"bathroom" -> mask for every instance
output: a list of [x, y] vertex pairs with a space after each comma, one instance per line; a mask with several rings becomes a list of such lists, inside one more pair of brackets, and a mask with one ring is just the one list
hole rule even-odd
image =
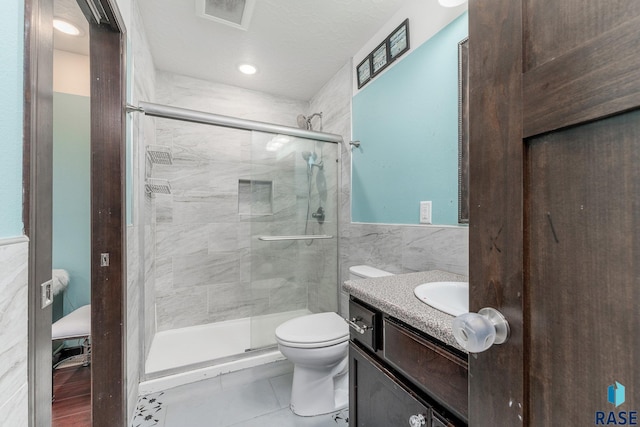
[[[133, 183], [127, 201], [126, 360], [124, 378], [127, 423], [151, 400], [171, 412], [171, 399], [183, 406], [183, 417], [207, 415], [206, 401], [194, 402], [205, 394], [221, 398], [236, 386], [253, 396], [271, 393], [271, 406], [266, 413], [245, 413], [252, 419], [219, 421], [214, 426], [266, 421], [258, 419], [276, 411], [272, 423], [290, 422], [278, 417], [291, 414], [286, 404], [292, 365], [273, 353], [273, 335], [255, 333], [268, 322], [254, 316], [301, 311], [348, 313], [349, 296], [340, 285], [349, 278], [349, 266], [370, 265], [396, 274], [440, 270], [465, 276], [491, 269], [486, 300], [476, 300], [474, 309], [490, 306], [504, 307], [513, 327], [509, 344], [470, 359], [478, 375], [469, 384], [474, 401], [469, 405], [477, 423], [482, 388], [492, 382], [480, 365], [521, 358], [521, 344], [534, 348], [555, 343], [529, 328], [523, 336], [521, 311], [513, 313], [524, 297], [541, 305], [546, 292], [558, 292], [556, 301], [567, 297], [555, 288], [522, 288], [518, 267], [524, 243], [549, 264], [528, 264], [526, 272], [565, 272], [571, 269], [565, 254], [557, 266], [537, 239], [522, 241], [522, 221], [559, 244], [569, 238], [559, 205], [539, 217], [525, 216], [508, 201], [519, 200], [522, 171], [522, 151], [513, 150], [508, 168], [496, 167], [495, 158], [502, 133], [492, 126], [499, 122], [507, 128], [511, 122], [496, 120], [470, 124], [487, 149], [472, 146], [471, 176], [478, 192], [472, 193], [473, 227], [459, 224], [457, 213], [457, 135], [439, 134], [433, 139], [452, 139], [451, 167], [436, 176], [448, 175], [456, 190], [441, 200], [432, 194], [413, 197], [409, 208], [395, 195], [434, 181], [431, 177], [409, 175], [421, 167], [402, 167], [402, 154], [424, 166], [424, 137], [418, 146], [404, 146], [413, 136], [400, 133], [386, 138], [394, 141], [392, 150], [375, 147], [375, 125], [390, 117], [412, 119], [411, 130], [421, 127], [423, 106], [404, 103], [401, 91], [375, 102], [390, 110], [370, 108], [376, 103], [367, 97], [420, 57], [437, 35], [421, 33], [421, 8], [401, 7], [360, 47], [317, 92], [302, 96], [309, 101], [298, 101], [163, 70], [151, 53], [149, 34], [145, 34], [145, 2], [118, 2], [128, 29], [129, 75], [128, 105], [129, 181]], [[181, 365], [153, 370], [147, 365], [156, 338], [167, 332], [236, 320], [225, 316], [237, 310], [241, 319], [249, 318], [249, 345], [241, 344], [242, 357], [213, 355], [212, 360], [188, 360]], [[148, 101], [161, 104], [279, 124], [341, 136], [343, 143], [294, 137], [288, 141], [262, 133], [213, 128], [144, 115], [134, 108]], [[12, 425], [26, 425], [28, 396], [33, 392], [27, 380], [27, 306], [16, 305], [3, 314], [3, 322], [11, 321], [10, 344], [19, 360], [8, 365], [21, 367], [2, 381], [3, 406]], [[3, 241], [1, 263], [16, 298], [26, 300], [30, 241], [19, 232], [29, 223], [20, 213], [22, 191], [10, 192], [8, 216], [0, 221], [2, 236], [22, 236]], [[506, 419], [535, 419], [546, 411], [522, 403], [537, 404], [534, 393], [555, 393], [549, 382], [525, 384], [516, 379], [523, 370], [510, 364], [511, 379], [495, 386], [504, 400]], [[371, 53], [409, 17], [411, 49], [373, 79], [357, 82], [362, 59]], [[432, 97], [444, 103], [428, 113], [448, 129], [457, 129], [458, 100], [454, 91], [453, 97]], [[11, 146], [2, 169], [9, 189], [21, 189], [21, 146]], [[468, 19], [475, 30], [491, 28], [490, 18], [477, 12], [467, 17], [464, 4], [440, 23], [439, 30]], [[448, 46], [454, 64], [448, 76], [457, 88], [458, 44], [468, 33], [455, 31]], [[502, 118], [505, 108], [493, 98], [473, 98], [476, 107]], [[419, 225], [419, 201], [433, 201], [433, 225]], [[152, 162], [153, 147], [170, 148], [173, 164], [163, 165]], [[517, 56], [516, 48], [489, 30], [485, 33], [503, 49], [502, 57]], [[220, 152], [202, 152], [202, 140], [211, 137], [226, 141]], [[616, 383], [633, 383], [624, 360], [616, 361]], [[603, 270], [593, 269], [564, 280], [571, 283], [588, 283]], [[617, 323], [637, 318], [628, 302], [638, 295], [631, 290]], [[327, 236], [290, 242], [262, 240], [258, 238], [300, 235]], [[157, 194], [145, 187], [156, 179], [170, 184], [170, 194]], [[605, 263], [618, 265], [606, 248], [617, 243], [613, 236], [598, 254]], [[291, 151], [275, 159], [268, 148], [290, 143]], [[570, 340], [562, 354], [587, 354], [584, 348]], [[223, 210], [232, 206], [251, 219], [234, 221]], [[271, 166], [280, 160], [291, 181], [286, 184]], [[338, 411], [325, 425], [339, 424], [352, 414]], [[225, 276], [225, 281], [212, 286], [201, 280], [211, 274]], [[22, 85], [18, 75], [5, 88], [10, 97]], [[621, 343], [599, 340], [597, 347], [621, 350]], [[510, 82], [509, 67], [497, 67], [492, 72]], [[512, 134], [531, 136], [545, 131], [539, 126]], [[602, 359], [588, 361], [593, 368], [611, 362], [604, 350]], [[526, 183], [536, 182], [538, 169], [528, 167]], [[401, 192], [393, 188], [394, 178], [406, 173]], [[492, 222], [487, 206], [509, 220]], [[597, 388], [605, 390], [615, 380], [599, 378]], [[453, 109], [451, 126], [437, 114]], [[524, 321], [541, 321], [537, 311], [529, 311]], [[575, 238], [570, 242], [573, 249], [591, 245]], [[7, 34], [19, 51], [20, 43], [10, 27]], [[511, 192], [490, 192], [496, 181]], [[580, 196], [586, 198], [601, 186], [589, 186]], [[530, 358], [544, 368], [549, 366], [543, 356]], [[184, 350], [199, 341], [185, 335]], [[558, 155], [547, 158], [527, 157], [545, 165]], [[625, 218], [612, 217], [610, 223], [629, 225]], [[478, 43], [478, 48], [489, 52], [491, 43]], [[21, 11], [10, 8], [8, 15], [22, 17]], [[597, 216], [613, 215], [619, 210], [607, 210]], [[554, 390], [565, 390], [573, 384], [567, 382]], [[179, 398], [171, 390], [188, 390]], [[627, 405], [633, 410], [634, 399], [628, 395]], [[496, 83], [496, 94], [508, 90]], [[538, 156], [538, 145], [533, 144], [530, 152]], [[632, 340], [630, 349], [637, 350], [637, 340]], [[549, 60], [541, 55], [530, 62]], [[576, 124], [568, 119], [557, 126]], [[259, 298], [247, 301], [247, 292]], [[192, 210], [199, 203], [205, 212]], [[18, 130], [8, 137], [20, 139]], [[522, 391], [531, 384], [530, 396]], [[358, 121], [369, 114], [369, 123]], [[600, 292], [598, 301], [609, 300]], [[550, 192], [533, 193], [542, 198]], [[217, 176], [207, 171], [213, 165]], [[580, 310], [577, 317], [590, 316]]]
[[[397, 97], [405, 97], [415, 84], [428, 93], [441, 83], [449, 88], [449, 100], [440, 107], [451, 115], [433, 120], [446, 123], [437, 128], [438, 136], [450, 143], [438, 159], [418, 159], [429, 166], [448, 161], [448, 193], [435, 202], [434, 219], [439, 226], [418, 226], [418, 194], [406, 195], [417, 202], [409, 215], [399, 216], [409, 202], [385, 216], [385, 209], [369, 210], [380, 214], [380, 218], [352, 217], [351, 156], [358, 156], [364, 174], [372, 174], [388, 180], [388, 188], [402, 184], [397, 171], [363, 170], [385, 155], [372, 136], [362, 134], [360, 147], [349, 146], [352, 136], [353, 60], [346, 61], [307, 103], [156, 69], [154, 81], [149, 81], [150, 72], [135, 72], [132, 106], [141, 101], [296, 127], [300, 113], [309, 119], [312, 130], [341, 135], [343, 144], [290, 138], [283, 153], [268, 150], [279, 137], [131, 113], [134, 132], [148, 146], [171, 147], [173, 164], [141, 164], [132, 171], [140, 187], [147, 178], [169, 181], [171, 194], [145, 195], [138, 189], [142, 203], [136, 203], [134, 188], [134, 218], [137, 214], [145, 226], [129, 226], [129, 239], [140, 239], [131, 245], [139, 254], [129, 254], [130, 269], [138, 262], [145, 264], [145, 283], [137, 316], [144, 327], [144, 346], [138, 350], [146, 355], [139, 395], [152, 395], [181, 384], [258, 363], [266, 363], [275, 374], [291, 375], [281, 371], [281, 356], [273, 351], [275, 325], [263, 328], [275, 312], [282, 322], [296, 313], [334, 311], [347, 316], [348, 295], [336, 285], [348, 279], [350, 266], [366, 264], [395, 273], [440, 269], [467, 274], [468, 228], [457, 219], [457, 44], [466, 37], [465, 6], [452, 9], [439, 8], [443, 17], [430, 19], [453, 24], [442, 37], [416, 54], [408, 51], [395, 76], [411, 67], [429, 71], [428, 58], [438, 58], [441, 43], [447, 43], [446, 65], [426, 76], [413, 75], [403, 87], [388, 67], [386, 85], [398, 85]], [[400, 8], [353, 58], [365, 56], [403, 21], [409, 17], [415, 50], [431, 36], [420, 17], [427, 14], [415, 2]], [[413, 148], [422, 144], [425, 130], [398, 129], [398, 164], [426, 151]], [[245, 335], [247, 342], [228, 354], [216, 353], [228, 339], [214, 335], [226, 325], [233, 327], [248, 317], [248, 332], [235, 330], [229, 333]], [[301, 235], [337, 235], [338, 239], [266, 242], [257, 237]], [[324, 167], [308, 170], [304, 152], [315, 153]], [[159, 18], [147, 3], [140, 2], [140, 20]], [[367, 85], [376, 97], [390, 91], [373, 80]], [[311, 216], [321, 205], [327, 214], [322, 225]], [[437, 178], [419, 170], [412, 179], [430, 182]], [[402, 109], [424, 109], [428, 101], [417, 102]], [[151, 36], [161, 39], [168, 37], [145, 25]], [[322, 178], [326, 192], [323, 202], [317, 184]], [[266, 198], [260, 202], [260, 185], [267, 184]], [[275, 175], [268, 168], [279, 162], [283, 164]], [[133, 43], [145, 41], [144, 35], [134, 34]], [[380, 99], [391, 110], [394, 99]], [[139, 147], [138, 162], [148, 156]], [[361, 107], [361, 117], [374, 113]], [[237, 207], [249, 198], [253, 205]], [[148, 58], [137, 63], [152, 64]], [[373, 196], [384, 199], [384, 192]], [[248, 188], [252, 195], [242, 196]], [[439, 206], [446, 203], [448, 211]]]
[[[128, 319], [128, 403], [131, 411], [139, 397], [257, 364], [273, 365], [284, 358], [275, 348], [274, 327], [295, 315], [332, 311], [347, 317], [348, 294], [338, 285], [348, 279], [350, 266], [366, 264], [395, 273], [440, 269], [467, 274], [467, 225], [457, 225], [457, 125], [458, 43], [467, 36], [465, 6], [449, 9], [438, 6], [436, 16], [421, 18], [430, 15], [417, 2], [396, 3], [397, 13], [379, 20], [383, 23], [353, 55], [358, 62], [408, 17], [412, 48], [382, 75], [388, 80], [374, 79], [364, 87], [386, 105], [385, 115], [395, 109], [388, 85], [398, 87], [395, 96], [407, 99], [404, 111], [423, 110], [435, 116], [430, 126], [439, 134], [429, 141], [447, 141], [444, 148], [432, 148], [433, 159], [423, 155], [426, 129], [398, 128], [397, 163], [425, 165], [406, 178], [447, 188], [443, 196], [428, 186], [426, 192], [433, 193], [435, 226], [418, 226], [417, 205], [423, 194], [409, 193], [398, 207], [385, 213], [384, 191], [404, 183], [397, 170], [365, 170], [384, 156], [383, 142], [367, 134], [352, 137], [352, 111], [354, 59], [348, 58], [318, 91], [300, 96], [304, 101], [192, 77], [161, 69], [151, 52], [149, 38], [163, 39], [144, 19], [160, 19], [149, 4], [141, 2], [132, 8], [134, 23], [130, 28], [133, 83], [128, 104], [135, 106], [146, 102], [295, 127], [301, 114], [307, 117], [311, 130], [342, 136], [341, 144], [290, 137], [283, 150], [269, 151], [270, 145], [284, 137], [142, 115], [134, 110], [128, 113], [131, 141], [131, 188], [127, 205]], [[360, 199], [351, 219], [351, 155], [361, 166], [360, 176], [371, 175], [387, 181], [386, 189], [373, 196], [380, 209], [361, 209], [368, 203]], [[427, 93], [437, 92], [439, 86], [448, 87], [448, 101], [435, 107], [427, 100], [410, 101], [408, 95], [417, 87]], [[257, 236], [302, 235], [333, 235], [334, 239], [269, 242], [258, 240]], [[144, 184], [168, 182], [171, 194], [148, 193]], [[377, 121], [364, 99], [356, 109], [366, 121]], [[154, 150], [170, 151], [171, 165], [153, 161]], [[311, 216], [321, 206], [327, 214], [321, 224]], [[456, 21], [430, 45], [424, 45], [437, 31]], [[441, 178], [443, 161], [449, 164], [446, 185]], [[400, 81], [412, 67], [425, 73], [413, 72], [404, 85]], [[362, 210], [379, 218], [357, 217]], [[347, 144], [360, 137], [360, 148]], [[440, 63], [440, 67], [429, 67], [429, 60]], [[438, 109], [448, 112], [448, 117], [438, 116]], [[373, 181], [371, 188], [385, 187]], [[359, 199], [366, 196], [359, 186]], [[317, 158], [303, 158], [305, 152]]]

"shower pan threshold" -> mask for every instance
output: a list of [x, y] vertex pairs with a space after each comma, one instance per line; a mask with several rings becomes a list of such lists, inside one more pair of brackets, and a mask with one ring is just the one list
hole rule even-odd
[[[154, 337], [145, 366], [147, 381], [140, 383], [140, 394], [147, 394], [232, 372], [265, 364], [285, 360], [284, 356], [278, 351], [274, 334], [275, 328], [286, 320], [311, 313], [308, 309], [300, 310], [194, 326], [158, 332]], [[252, 333], [255, 350], [246, 351], [252, 346], [251, 339]]]

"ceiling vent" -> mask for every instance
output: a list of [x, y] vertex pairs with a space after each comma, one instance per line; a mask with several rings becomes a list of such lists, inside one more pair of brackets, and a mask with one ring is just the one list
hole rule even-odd
[[255, 2], [255, 0], [197, 0], [198, 16], [221, 23], [225, 24], [238, 29], [247, 30], [249, 25]]

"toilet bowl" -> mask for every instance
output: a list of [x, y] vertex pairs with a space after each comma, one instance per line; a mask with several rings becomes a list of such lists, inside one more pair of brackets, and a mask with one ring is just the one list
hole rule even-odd
[[332, 312], [325, 312], [295, 318], [281, 324], [275, 331], [276, 338], [280, 352], [294, 364], [294, 369], [290, 408], [296, 415], [311, 416], [330, 413], [345, 408], [348, 403], [348, 343], [349, 335], [348, 326], [343, 318]]
[[[280, 352], [294, 364], [294, 370], [290, 408], [295, 414], [303, 416], [312, 416], [330, 413], [343, 409], [348, 406], [348, 349], [349, 329], [344, 319], [332, 312], [325, 312], [298, 317], [282, 323], [275, 331], [276, 338]], [[357, 279], [388, 276], [393, 274], [365, 265], [350, 267], [350, 279]]]

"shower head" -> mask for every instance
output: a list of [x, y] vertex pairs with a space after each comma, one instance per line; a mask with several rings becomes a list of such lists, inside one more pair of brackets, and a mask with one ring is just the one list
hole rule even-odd
[[311, 158], [312, 154], [312, 153], [308, 151], [305, 151], [301, 153], [303, 159], [308, 163], [310, 158]]
[[301, 114], [297, 116], [297, 123], [298, 127], [302, 129], [309, 130], [310, 123], [309, 122], [306, 116], [305, 116]]
[[313, 113], [311, 116], [307, 117], [305, 115], [301, 114], [297, 116], [297, 124], [299, 128], [307, 130], [313, 130], [311, 120], [316, 117], [320, 117], [322, 120], [322, 112], [318, 113]]

